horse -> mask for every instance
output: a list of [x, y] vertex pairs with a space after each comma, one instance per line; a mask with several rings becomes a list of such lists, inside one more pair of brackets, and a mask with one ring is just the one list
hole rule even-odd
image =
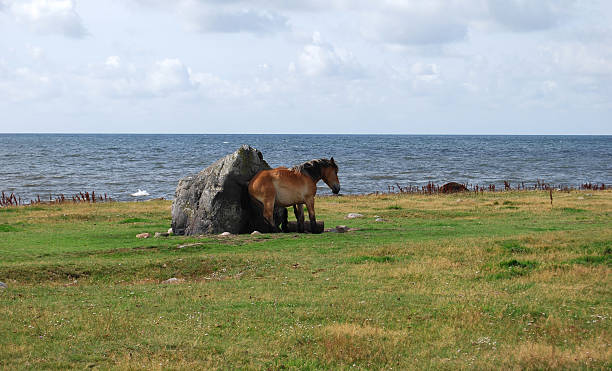
[[[249, 183], [248, 190], [250, 197], [263, 207], [263, 216], [273, 231], [278, 232], [278, 228], [274, 221], [273, 213], [275, 205], [282, 207], [293, 206], [299, 233], [304, 232], [304, 211], [303, 207], [305, 203], [309, 216], [311, 233], [321, 233], [317, 226], [314, 205], [314, 198], [317, 190], [316, 183], [322, 179], [331, 189], [334, 194], [338, 194], [340, 190], [340, 184], [337, 176], [338, 168], [332, 156], [329, 160], [324, 158], [312, 160], [290, 168], [282, 167], [261, 171], [254, 176]], [[285, 220], [282, 226], [286, 226]]]

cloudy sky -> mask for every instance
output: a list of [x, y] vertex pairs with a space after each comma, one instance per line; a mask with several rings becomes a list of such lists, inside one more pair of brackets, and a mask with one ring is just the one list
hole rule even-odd
[[612, 134], [612, 0], [310, 0], [296, 1], [274, 0], [0, 0], [0, 132], [189, 133], [395, 133], [418, 134]]

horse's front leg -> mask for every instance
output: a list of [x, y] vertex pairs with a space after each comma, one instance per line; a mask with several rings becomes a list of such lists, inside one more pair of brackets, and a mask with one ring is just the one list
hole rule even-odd
[[303, 204], [295, 204], [297, 205], [293, 205], [294, 212], [297, 222], [297, 232], [299, 233], [303, 233], [304, 231], [304, 215]]
[[311, 198], [306, 200], [306, 205], [309, 216], [311, 231], [311, 233], [315, 234], [322, 233], [322, 231], [318, 229], [315, 213], [314, 206], [314, 197]]
[[288, 213], [286, 208], [284, 206], [282, 209], [282, 215], [281, 228], [282, 232], [286, 233], [289, 231], [288, 228]]

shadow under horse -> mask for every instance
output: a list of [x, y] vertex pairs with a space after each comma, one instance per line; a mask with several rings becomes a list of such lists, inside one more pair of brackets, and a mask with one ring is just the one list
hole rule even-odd
[[[248, 186], [249, 197], [263, 210], [263, 215], [271, 231], [279, 232], [278, 224], [274, 219], [274, 206], [283, 208], [293, 206], [299, 233], [304, 233], [304, 212], [303, 205], [306, 205], [310, 222], [310, 229], [312, 233], [319, 233], [323, 232], [318, 228], [315, 215], [314, 200], [317, 189], [316, 185], [321, 179], [328, 185], [334, 194], [338, 194], [340, 190], [340, 184], [337, 176], [338, 168], [332, 156], [329, 160], [324, 158], [309, 161], [291, 168], [281, 167], [261, 171], [252, 178]], [[281, 225], [286, 232], [287, 224], [286, 212]]]

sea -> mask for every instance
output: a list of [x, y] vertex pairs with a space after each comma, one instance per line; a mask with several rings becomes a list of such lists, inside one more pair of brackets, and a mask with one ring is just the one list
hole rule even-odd
[[[560, 187], [578, 187], [585, 183], [612, 185], [612, 136], [491, 136], [471, 135], [461, 136], [429, 135], [287, 135], [197, 134], [191, 135], [89, 134], [0, 134], [0, 191], [20, 197], [24, 200], [54, 198], [62, 194], [68, 198], [79, 192], [94, 192], [121, 201], [139, 199], [130, 195], [144, 189], [150, 198], [172, 199], [179, 179], [199, 172], [220, 158], [247, 144], [260, 150], [271, 167], [290, 166], [312, 159], [334, 157], [339, 167], [339, 177], [343, 194], [360, 194], [390, 191], [399, 187], [419, 187], [432, 182], [439, 185], [450, 181], [487, 187], [493, 183], [499, 190], [507, 180], [512, 187], [524, 183], [527, 188], [541, 182]], [[320, 181], [318, 194], [332, 194], [324, 183]]]

